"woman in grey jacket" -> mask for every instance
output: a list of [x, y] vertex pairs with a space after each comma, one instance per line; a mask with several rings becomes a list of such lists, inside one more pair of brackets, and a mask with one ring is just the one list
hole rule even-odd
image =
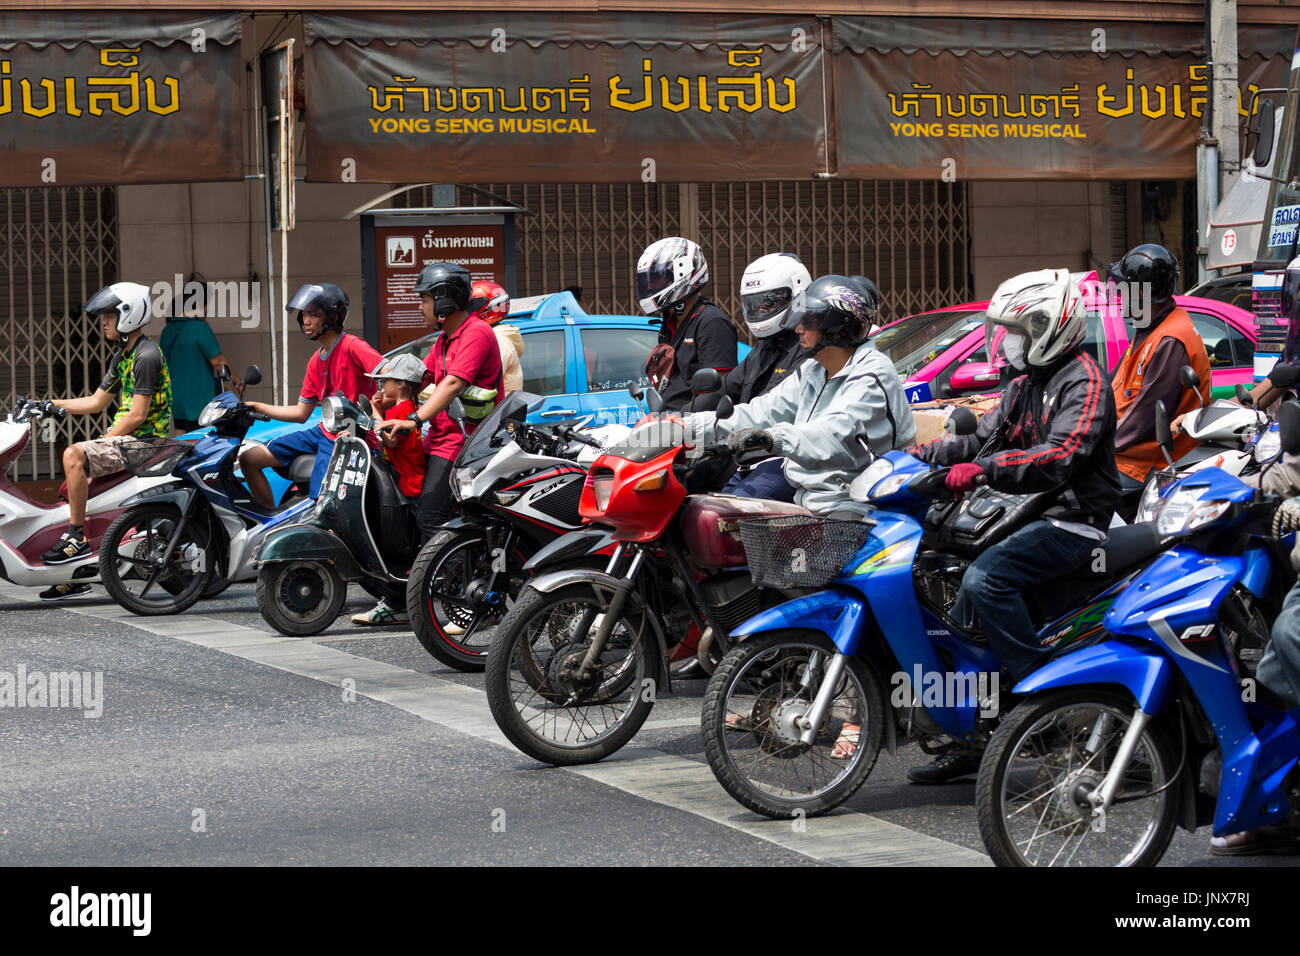
[[[850, 505], [848, 485], [869, 463], [872, 456], [912, 444], [916, 431], [908, 402], [892, 363], [873, 347], [863, 343], [876, 311], [855, 283], [842, 275], [826, 275], [814, 281], [791, 303], [802, 345], [812, 356], [774, 389], [736, 407], [731, 418], [719, 420], [709, 411], [687, 416], [687, 429], [700, 437], [715, 434], [737, 449], [768, 448], [783, 461], [764, 462], [728, 491], [740, 495], [791, 500], [813, 511], [824, 513]], [[865, 437], [871, 453], [855, 438]]]

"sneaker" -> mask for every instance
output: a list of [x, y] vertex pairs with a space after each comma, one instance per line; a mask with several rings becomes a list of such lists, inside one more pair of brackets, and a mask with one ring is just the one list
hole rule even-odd
[[931, 764], [909, 769], [907, 775], [910, 782], [921, 784], [938, 784], [950, 782], [976, 773], [980, 765], [977, 757], [953, 753], [938, 756]]
[[354, 615], [351, 619], [354, 624], [369, 626], [377, 626], [408, 623], [408, 615], [404, 609], [399, 610], [389, 607], [382, 598], [377, 605], [369, 611], [361, 614]]
[[81, 596], [90, 593], [93, 589], [90, 584], [64, 583], [52, 586], [39, 594], [39, 598], [43, 601], [56, 601], [71, 597]]
[[65, 531], [58, 541], [56, 545], [42, 555], [42, 561], [47, 564], [59, 564], [71, 561], [90, 555], [91, 551], [86, 535], [74, 536], [69, 531]]

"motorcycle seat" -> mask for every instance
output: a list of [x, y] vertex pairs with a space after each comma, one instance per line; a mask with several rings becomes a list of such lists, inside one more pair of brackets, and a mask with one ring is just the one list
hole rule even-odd
[[288, 477], [291, 482], [305, 486], [309, 484], [316, 459], [314, 455], [299, 455], [294, 458], [290, 464]]
[[1105, 545], [1099, 544], [1081, 568], [1068, 574], [1049, 579], [1032, 592], [1026, 590], [1025, 595], [1035, 620], [1042, 623], [1067, 611], [1159, 552], [1161, 548], [1160, 538], [1153, 524], [1143, 523], [1110, 529]]
[[[112, 474], [89, 479], [87, 496], [89, 500], [109, 490], [133, 477], [131, 473], [126, 471], [122, 471]], [[66, 480], [59, 485], [58, 495], [59, 501], [68, 502]]]

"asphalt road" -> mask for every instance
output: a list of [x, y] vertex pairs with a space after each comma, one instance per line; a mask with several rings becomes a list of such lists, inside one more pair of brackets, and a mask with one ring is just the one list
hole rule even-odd
[[[603, 763], [572, 769], [546, 768], [516, 751], [495, 729], [482, 690], [482, 677], [450, 670], [429, 656], [408, 631], [354, 628], [347, 618], [370, 600], [356, 588], [340, 621], [314, 639], [288, 639], [274, 632], [258, 615], [251, 585], [241, 585], [175, 618], [136, 618], [110, 602], [102, 591], [56, 606], [41, 605], [20, 589], [0, 584], [0, 670], [103, 672], [102, 715], [96, 718], [71, 709], [0, 709], [0, 865], [283, 865], [460, 864], [987, 865], [975, 818], [973, 782], [922, 788], [906, 783], [905, 768], [926, 759], [912, 746], [881, 757], [864, 787], [834, 815], [796, 823], [763, 819], [736, 804], [714, 781], [703, 756], [698, 727], [703, 681], [681, 682], [657, 703], [648, 723], [629, 748]], [[1209, 855], [1209, 832], [1177, 833], [1163, 866], [1237, 866], [1300, 864], [1300, 858], [1222, 859]]]

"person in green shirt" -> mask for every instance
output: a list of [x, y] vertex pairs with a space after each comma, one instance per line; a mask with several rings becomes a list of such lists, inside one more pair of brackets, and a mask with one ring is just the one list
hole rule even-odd
[[69, 399], [54, 399], [54, 404], [76, 415], [96, 414], [106, 409], [115, 396], [120, 396], [120, 405], [104, 437], [69, 445], [62, 456], [70, 515], [69, 528], [42, 558], [48, 564], [66, 563], [91, 553], [84, 526], [89, 479], [114, 474], [126, 469], [121, 444], [137, 438], [166, 438], [170, 427], [172, 392], [166, 364], [159, 346], [142, 333], [150, 319], [152, 306], [149, 287], [124, 281], [99, 290], [83, 307], [84, 314], [98, 318], [106, 339], [118, 346], [103, 380], [93, 395]]
[[223, 369], [230, 370], [232, 385], [237, 389], [240, 383], [223, 354], [215, 334], [203, 317], [201, 308], [186, 309], [185, 315], [169, 317], [159, 341], [173, 384], [173, 417], [176, 428], [182, 431], [197, 429], [197, 419], [204, 406], [220, 391], [213, 377], [219, 378]]

